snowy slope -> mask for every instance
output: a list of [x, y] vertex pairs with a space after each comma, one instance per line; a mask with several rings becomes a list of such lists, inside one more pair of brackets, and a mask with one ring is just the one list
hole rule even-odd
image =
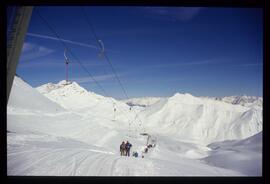
[[202, 159], [208, 163], [212, 165], [217, 166], [224, 168], [228, 168], [236, 170], [250, 176], [262, 176], [262, 132], [257, 134], [246, 139], [220, 142], [210, 144], [208, 147], [212, 149], [211, 154], [207, 157]]
[[21, 111], [27, 110], [36, 111], [53, 112], [57, 112], [64, 111], [64, 107], [63, 109], [59, 104], [53, 102], [42, 95], [36, 90], [26, 83], [20, 78], [16, 76], [15, 75], [8, 103], [8, 111], [12, 111], [14, 108], [19, 109], [23, 110]]
[[[246, 168], [224, 167], [224, 163], [215, 163], [215, 158], [210, 156], [215, 156], [215, 149], [205, 144], [209, 141], [216, 142], [213, 137], [206, 136], [202, 134], [194, 135], [194, 132], [204, 131], [209, 127], [200, 125], [206, 117], [205, 125], [209, 122], [216, 128], [209, 128], [209, 133], [218, 134], [221, 128], [225, 131], [232, 132], [227, 135], [239, 134], [239, 138], [244, 135], [251, 135], [260, 124], [261, 112], [256, 109], [214, 101], [202, 100], [187, 94], [177, 94], [169, 98], [165, 98], [146, 108], [135, 108], [129, 111], [129, 106], [122, 102], [87, 91], [74, 82], [66, 86], [61, 82], [57, 84], [50, 84], [38, 88], [40, 93], [16, 77], [13, 84], [18, 86], [12, 88], [13, 96], [10, 100], [7, 113], [8, 146], [7, 151], [8, 175], [59, 175], [70, 176], [74, 175], [85, 176], [232, 176], [253, 175], [253, 172], [246, 172]], [[138, 135], [141, 130], [136, 131], [137, 136], [131, 137], [129, 133], [130, 121], [141, 110], [143, 111], [138, 115], [145, 125], [148, 133], [157, 138], [157, 146], [149, 150], [148, 154], [142, 153], [146, 142], [146, 137]], [[133, 144], [132, 151], [138, 151], [139, 158], [119, 157], [119, 144], [124, 140], [128, 140]], [[112, 107], [112, 100], [116, 105], [118, 114], [114, 119]], [[224, 121], [228, 116], [234, 117], [235, 125], [230, 127], [231, 121]], [[227, 162], [234, 162], [234, 154], [237, 158], [237, 152], [232, 152], [232, 160], [228, 157]], [[259, 162], [261, 158], [259, 155], [254, 154], [254, 158]], [[183, 119], [187, 121], [186, 127], [181, 125]], [[15, 98], [21, 94], [25, 98]], [[171, 119], [175, 120], [174, 124], [170, 124]], [[208, 117], [215, 117], [210, 122]], [[198, 139], [193, 139], [192, 134]], [[256, 144], [261, 144], [259, 139]], [[204, 116], [202, 111], [206, 111]], [[145, 158], [140, 158], [144, 154]], [[184, 141], [183, 136], [186, 136]]]
[[234, 105], [223, 102], [210, 99], [206, 99], [195, 97], [189, 94], [180, 94], [178, 93], [168, 99], [164, 99], [146, 109], [139, 114], [145, 122], [147, 130], [154, 133], [154, 132], [179, 138], [180, 140], [193, 141], [206, 144], [217, 141], [221, 141], [229, 139], [240, 139], [248, 137], [262, 131], [262, 111], [257, 109], [245, 107], [240, 105]]
[[[70, 139], [43, 134], [28, 134], [8, 133], [8, 175], [60, 176], [243, 176], [243, 174], [239, 172], [213, 166], [205, 164], [203, 161], [182, 158], [180, 157], [176, 160], [164, 160], [150, 157], [148, 158], [121, 157], [118, 153], [99, 147], [92, 146], [81, 142]], [[163, 157], [167, 157], [165, 154]]]

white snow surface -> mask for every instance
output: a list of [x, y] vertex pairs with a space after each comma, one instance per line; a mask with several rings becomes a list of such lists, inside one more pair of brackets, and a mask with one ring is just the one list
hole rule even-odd
[[[261, 150], [262, 146], [261, 136], [262, 132], [262, 109], [229, 104], [224, 102], [196, 97], [189, 94], [176, 94], [172, 97], [160, 99], [156, 102], [146, 107], [134, 107], [130, 110], [129, 106], [123, 102], [87, 91], [74, 82], [64, 86], [65, 81], [61, 81], [57, 84], [49, 83], [34, 89], [19, 78], [15, 77], [7, 109], [7, 161], [8, 175], [83, 176], [261, 176], [262, 154]], [[132, 143], [132, 151], [138, 151], [139, 158], [119, 156], [119, 145], [124, 139]], [[156, 138], [156, 147], [149, 149], [147, 154], [142, 152], [146, 143], [146, 137], [139, 134], [145, 132]]]
[[16, 76], [15, 77], [12, 87], [10, 95], [10, 99], [8, 103], [8, 109], [12, 111], [12, 109], [20, 109], [23, 111], [31, 112], [36, 111], [49, 112], [53, 113], [59, 111], [64, 111], [64, 109], [58, 104], [53, 102], [42, 95], [35, 89], [34, 89], [20, 78]]
[[220, 142], [210, 144], [208, 147], [212, 149], [211, 154], [207, 157], [202, 159], [209, 164], [220, 167], [233, 169], [241, 172], [246, 175], [250, 175], [261, 176], [262, 174], [262, 143], [261, 145], [262, 139], [262, 132], [243, 140], [236, 140]]

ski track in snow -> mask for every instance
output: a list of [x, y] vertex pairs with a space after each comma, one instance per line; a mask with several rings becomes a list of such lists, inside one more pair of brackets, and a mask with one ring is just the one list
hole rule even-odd
[[[202, 172], [207, 175], [214, 175], [218, 176], [229, 175], [234, 175], [239, 176], [243, 174], [216, 167], [211, 167], [208, 165], [203, 166], [204, 163], [198, 160], [187, 159], [184, 163], [180, 159], [176, 162], [159, 161], [155, 159], [145, 158], [124, 157], [108, 152], [104, 152], [91, 151], [91, 149], [69, 148], [60, 148], [58, 149], [49, 149], [45, 150], [43, 149], [38, 151], [34, 150], [26, 151], [19, 151], [15, 153], [8, 153], [8, 160], [19, 161], [14, 168], [14, 170], [10, 169], [8, 171], [8, 175], [36, 175], [36, 173], [40, 173], [42, 175], [58, 175], [81, 176], [155, 176], [172, 176], [178, 173], [178, 176], [192, 175], [198, 175]], [[26, 160], [26, 162], [21, 162], [21, 160]], [[173, 165], [172, 171], [169, 169]], [[39, 171], [41, 167], [44, 171]], [[51, 161], [50, 163], [46, 163], [46, 161]], [[29, 158], [33, 157], [30, 162]], [[173, 169], [173, 168], [177, 167], [177, 170]]]

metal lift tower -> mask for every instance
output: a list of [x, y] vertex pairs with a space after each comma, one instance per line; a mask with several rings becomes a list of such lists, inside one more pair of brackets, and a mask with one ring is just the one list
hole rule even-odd
[[64, 53], [66, 68], [66, 85], [68, 85], [68, 67], [69, 61], [66, 55], [66, 49], [65, 49]]

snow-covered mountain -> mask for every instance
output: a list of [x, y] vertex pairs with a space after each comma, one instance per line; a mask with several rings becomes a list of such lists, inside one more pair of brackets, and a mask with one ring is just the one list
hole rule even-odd
[[56, 84], [51, 83], [45, 84], [36, 88], [39, 92], [47, 97], [51, 100], [54, 101], [64, 107], [68, 109], [81, 108], [87, 107], [91, 105], [96, 103], [99, 100], [104, 99], [104, 97], [91, 92], [89, 92], [80, 86], [75, 82], [71, 82], [67, 85], [65, 80], [63, 80]]
[[[73, 175], [94, 176], [119, 175], [130, 176], [219, 176], [223, 175], [236, 176], [248, 175], [253, 176], [261, 175], [261, 150], [253, 150], [261, 147], [262, 143], [259, 137], [262, 131], [262, 109], [230, 104], [220, 101], [195, 97], [189, 94], [176, 94], [171, 97], [160, 99], [148, 106], [131, 108], [127, 104], [109, 97], [105, 97], [86, 90], [74, 82], [67, 85], [62, 80], [57, 84], [50, 83], [34, 89], [19, 78], [15, 77], [7, 109], [7, 130], [8, 148], [7, 146], [8, 175], [63, 175], [68, 176]], [[133, 145], [131, 150], [139, 152], [139, 158], [128, 158], [119, 156], [119, 144], [124, 140], [129, 140]], [[150, 149], [148, 154], [142, 153], [146, 142], [146, 137], [139, 135], [143, 130], [139, 123], [143, 124], [146, 132], [157, 139], [155, 148]], [[245, 158], [249, 160], [246, 166], [254, 166], [253, 170], [242, 167], [236, 167], [227, 163], [240, 163]], [[225, 164], [220, 160], [221, 154], [226, 154]], [[246, 154], [238, 153], [240, 149], [247, 150]], [[221, 143], [216, 141], [226, 141]]]
[[[67, 86], [65, 81], [61, 81], [56, 84], [51, 83], [45, 84], [36, 88], [39, 92], [48, 98], [52, 101], [56, 102], [64, 108], [70, 110], [75, 111], [86, 116], [89, 114], [102, 116], [108, 118], [112, 118], [121, 119], [125, 121], [129, 118], [134, 118], [130, 112], [130, 107], [126, 103], [119, 101], [115, 100], [114, 98], [102, 96], [90, 91], [88, 91], [83, 88], [75, 82], [70, 82]], [[135, 111], [137, 109], [132, 109]]]
[[132, 98], [124, 100], [121, 100], [131, 106], [140, 106], [144, 107], [152, 105], [162, 99], [162, 97], [143, 97], [139, 98]]
[[[254, 96], [240, 95], [242, 96], [234, 96], [216, 97], [205, 97], [203, 96], [198, 98], [209, 99], [211, 99], [219, 101], [224, 101], [224, 102], [236, 105], [241, 105], [247, 107], [262, 108], [263, 98]], [[162, 99], [165, 99], [165, 97], [142, 97], [140, 98], [133, 98], [122, 100], [124, 102], [131, 106], [140, 106], [144, 107], [152, 105]]]
[[[236, 106], [222, 101], [197, 97], [187, 94], [176, 93], [174, 96], [167, 98], [148, 98], [134, 99], [130, 102], [142, 105], [144, 103], [147, 108], [140, 112], [137, 121], [133, 121], [134, 128], [139, 129], [139, 120], [143, 121], [144, 125], [148, 131], [155, 133], [167, 134], [178, 137], [183, 140], [194, 141], [201, 143], [206, 144], [216, 141], [221, 141], [231, 139], [242, 139], [254, 135], [262, 130], [262, 111], [259, 109], [251, 108], [239, 105]], [[65, 85], [65, 81], [61, 81], [57, 84], [48, 83], [37, 88], [37, 90], [53, 101], [59, 104], [65, 108], [83, 114], [97, 114], [95, 115], [107, 114], [102, 117], [112, 118], [114, 115], [114, 106], [117, 106], [117, 116], [119, 120], [128, 121], [127, 112], [130, 119], [135, 119], [134, 113], [130, 112], [129, 107], [123, 102], [89, 92], [80, 86], [75, 82]]]
[[[164, 134], [177, 137], [182, 140], [193, 141], [205, 144], [217, 141], [222, 141], [230, 139], [243, 139], [262, 131], [262, 110], [240, 105], [235, 105], [219, 100], [208, 98], [195, 97], [190, 94], [184, 94], [176, 93], [174, 96], [166, 98], [141, 98], [128, 101], [134, 103], [147, 106], [143, 111], [137, 111], [139, 116], [135, 120], [135, 114], [131, 112], [128, 105], [123, 102], [107, 97], [102, 96], [86, 90], [80, 86], [75, 81], [65, 86], [65, 81], [61, 81], [57, 84], [48, 83], [37, 88], [38, 91], [43, 94], [51, 100], [59, 104], [66, 109], [72, 110], [85, 115], [90, 114], [99, 115], [106, 114], [102, 116], [108, 118], [113, 118], [114, 114], [114, 106], [117, 106], [117, 114], [118, 120], [127, 121], [132, 120], [134, 127], [138, 129], [143, 127], [137, 127], [140, 119], [149, 132]], [[227, 99], [235, 99], [232, 103], [238, 99], [239, 104], [242, 99], [251, 99], [249, 98], [228, 98]], [[249, 102], [252, 100], [243, 100]]]
[[220, 101], [224, 101], [224, 102], [236, 105], [241, 105], [246, 107], [261, 108], [262, 108], [263, 99], [262, 97], [250, 96], [243, 95], [241, 96], [234, 96], [216, 97], [201, 97], [203, 98], [212, 99]]
[[163, 99], [141, 112], [140, 115], [144, 120], [147, 127], [148, 131], [156, 132], [176, 137], [182, 140], [193, 141], [206, 144], [217, 141], [221, 141], [231, 139], [243, 139], [262, 131], [262, 110], [260, 109], [251, 108], [238, 105], [234, 105], [220, 101], [210, 99], [195, 97], [189, 94], [182, 94], [178, 93], [173, 96], [166, 99]]
[[254, 107], [259, 106], [257, 107], [262, 107], [263, 100], [262, 97], [248, 96], [245, 95], [241, 96], [230, 96], [221, 98], [222, 101], [233, 104], [236, 104], [248, 107]]

